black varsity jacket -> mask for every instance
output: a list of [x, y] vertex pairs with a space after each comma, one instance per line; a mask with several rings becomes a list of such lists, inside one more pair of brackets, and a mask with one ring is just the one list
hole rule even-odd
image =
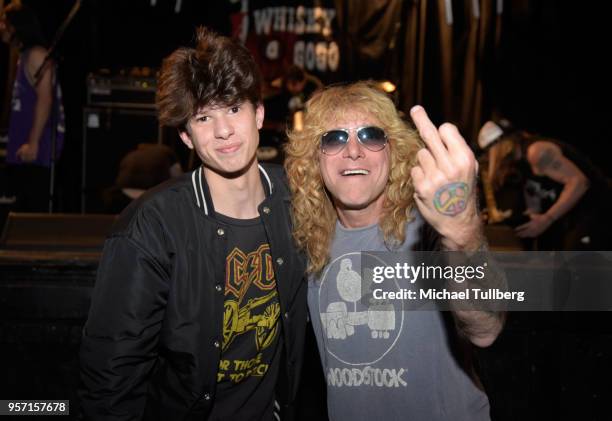
[[[226, 245], [225, 226], [209, 214], [210, 202], [206, 200], [204, 179], [201, 168], [173, 182], [164, 184], [131, 205], [121, 216], [106, 241], [98, 273], [88, 320], [84, 328], [80, 353], [81, 371], [81, 388], [79, 393], [85, 418], [95, 420], [205, 420], [214, 402], [222, 339]], [[299, 380], [306, 322], [306, 283], [303, 279], [305, 260], [293, 247], [289, 209], [290, 198], [280, 166], [259, 167], [265, 187], [270, 193], [258, 208], [270, 243], [281, 309], [284, 350], [277, 398], [289, 419]]]

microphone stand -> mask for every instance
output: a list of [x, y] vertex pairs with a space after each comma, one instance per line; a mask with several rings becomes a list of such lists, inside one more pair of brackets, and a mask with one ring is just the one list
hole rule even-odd
[[[59, 117], [58, 113], [62, 103], [56, 105], [57, 87], [57, 83], [52, 83], [52, 97], [51, 112], [49, 117], [51, 125], [51, 143], [50, 166], [49, 195], [49, 203], [48, 212], [52, 213], [54, 209], [55, 179], [56, 165], [56, 160], [57, 126]], [[76, 0], [71, 10], [58, 29], [52, 42], [42, 63], [36, 71], [33, 78], [34, 87], [36, 87], [40, 81], [43, 71], [55, 52], [58, 43], [66, 29], [80, 8], [81, 0]], [[54, 73], [54, 81], [58, 75]]]

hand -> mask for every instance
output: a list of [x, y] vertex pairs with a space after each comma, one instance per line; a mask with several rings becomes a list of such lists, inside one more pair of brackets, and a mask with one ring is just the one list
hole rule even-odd
[[491, 224], [502, 222], [508, 218], [512, 215], [512, 209], [505, 210], [503, 211], [495, 207], [489, 210], [489, 214], [487, 218], [487, 222]]
[[26, 162], [32, 162], [36, 160], [38, 153], [38, 145], [34, 145], [29, 143], [25, 143], [17, 150], [16, 155], [21, 161]]
[[545, 214], [535, 213], [527, 213], [531, 219], [530, 221], [515, 228], [515, 232], [518, 237], [523, 238], [532, 238], [537, 237], [549, 228], [553, 224], [553, 219], [549, 216]]
[[471, 150], [455, 126], [448, 123], [443, 124], [438, 130], [429, 119], [424, 109], [416, 105], [411, 111], [411, 116], [426, 146], [417, 153], [418, 164], [412, 168], [411, 174], [415, 191], [415, 200], [419, 210], [423, 216], [442, 237], [443, 244], [450, 249], [477, 249], [482, 241], [482, 223], [478, 215], [474, 188], [478, 164]]

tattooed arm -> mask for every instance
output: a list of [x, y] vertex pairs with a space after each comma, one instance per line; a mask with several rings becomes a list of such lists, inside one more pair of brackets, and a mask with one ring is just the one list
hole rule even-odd
[[552, 225], [552, 223], [571, 210], [589, 188], [589, 180], [581, 170], [571, 161], [564, 156], [559, 146], [551, 142], [545, 141], [539, 141], [531, 144], [527, 150], [527, 159], [534, 174], [548, 177], [557, 182], [563, 184], [563, 189], [558, 199], [545, 214], [530, 214], [530, 221], [516, 228], [517, 236], [522, 237], [537, 237]]
[[[423, 108], [418, 105], [411, 110], [412, 118], [426, 146], [417, 153], [418, 164], [410, 170], [415, 190], [414, 200], [422, 215], [440, 236], [443, 250], [470, 252], [487, 252], [488, 248], [484, 237], [482, 222], [479, 216], [476, 196], [474, 189], [478, 165], [472, 152], [455, 126], [447, 123], [438, 129], [432, 124]], [[505, 317], [503, 311], [488, 311], [478, 307], [468, 306], [475, 309], [454, 309], [453, 313], [458, 330], [475, 345], [482, 347], [491, 345], [502, 330]], [[491, 271], [493, 275], [484, 281], [488, 287], [505, 286], [503, 275], [498, 277], [498, 271]]]

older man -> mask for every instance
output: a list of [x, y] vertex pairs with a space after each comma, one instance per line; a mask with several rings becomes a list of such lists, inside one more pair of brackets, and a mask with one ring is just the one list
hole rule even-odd
[[[473, 154], [455, 127], [447, 123], [436, 130], [422, 107], [413, 107], [411, 115], [423, 140], [402, 121], [390, 99], [371, 84], [361, 82], [349, 85], [332, 86], [315, 94], [307, 104], [303, 131], [290, 133], [286, 166], [293, 194], [294, 234], [299, 246], [307, 252], [309, 259], [309, 307], [327, 381], [329, 415], [332, 420], [366, 419], [457, 420], [489, 420], [488, 399], [464, 362], [458, 351], [467, 345], [488, 346], [495, 340], [503, 325], [502, 313], [479, 311], [453, 311], [454, 324], [448, 325], [448, 313], [434, 311], [404, 312], [398, 303], [382, 304], [389, 314], [384, 317], [373, 317], [374, 309], [362, 303], [359, 284], [360, 251], [458, 250], [467, 251], [486, 250], [473, 189], [477, 167]], [[437, 241], [428, 241], [427, 229], [437, 232]]]

